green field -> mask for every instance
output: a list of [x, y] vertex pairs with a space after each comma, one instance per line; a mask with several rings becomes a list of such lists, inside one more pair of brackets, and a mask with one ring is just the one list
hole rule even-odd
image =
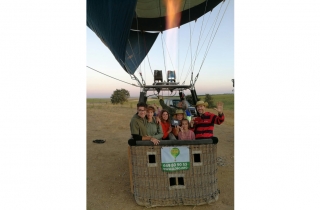
[[[223, 102], [224, 104], [224, 110], [234, 110], [234, 94], [214, 94], [212, 95], [211, 95], [215, 104], [219, 101]], [[200, 95], [197, 97], [201, 99], [199, 100], [204, 100], [205, 96], [206, 95]]]
[[[215, 104], [216, 103], [219, 101], [222, 101], [224, 104], [224, 110], [234, 110], [234, 94], [213, 94], [211, 95]], [[92, 106], [100, 104], [103, 104], [112, 105], [110, 99], [111, 98], [87, 98], [87, 105], [91, 105]], [[138, 101], [138, 98], [136, 97], [134, 98], [129, 98], [127, 102], [122, 105], [118, 105], [116, 106], [128, 107], [132, 108], [135, 107]], [[155, 104], [159, 105], [159, 100], [155, 99], [149, 98], [147, 102], [150, 104], [156, 103]], [[206, 95], [198, 95], [198, 97], [200, 100], [204, 100], [205, 96]], [[167, 98], [179, 98], [177, 97], [164, 97], [164, 99]]]

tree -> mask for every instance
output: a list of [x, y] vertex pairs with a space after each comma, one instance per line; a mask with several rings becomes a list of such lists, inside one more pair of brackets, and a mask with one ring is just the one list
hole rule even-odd
[[114, 104], [119, 104], [117, 103], [123, 104], [123, 103], [128, 101], [128, 99], [130, 96], [130, 94], [128, 90], [124, 89], [116, 89], [111, 96], [111, 103]]
[[209, 103], [208, 104], [208, 108], [214, 108], [215, 107], [214, 102], [214, 101], [211, 95], [207, 94], [205, 94], [205, 102]]

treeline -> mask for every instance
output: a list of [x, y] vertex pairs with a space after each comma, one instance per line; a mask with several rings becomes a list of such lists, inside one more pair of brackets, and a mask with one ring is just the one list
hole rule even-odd
[[[198, 96], [198, 99], [204, 101], [208, 103], [208, 108], [215, 108], [216, 104], [218, 101], [222, 101], [224, 104], [224, 109], [233, 110], [234, 108], [234, 94], [204, 94], [206, 95], [202, 95]], [[89, 103], [108, 103], [107, 101], [111, 102], [113, 104], [122, 104], [120, 105], [130, 101], [128, 101], [130, 97], [130, 93], [128, 90], [121, 88], [123, 89], [116, 89], [111, 96], [110, 99], [87, 99], [88, 104]], [[195, 105], [195, 103], [194, 103], [191, 95], [186, 95], [186, 99], [191, 105]], [[159, 104], [157, 99], [149, 98], [148, 97], [148, 101], [152, 101], [152, 103], [154, 103]], [[176, 98], [178, 97], [165, 96], [163, 97], [166, 98]]]

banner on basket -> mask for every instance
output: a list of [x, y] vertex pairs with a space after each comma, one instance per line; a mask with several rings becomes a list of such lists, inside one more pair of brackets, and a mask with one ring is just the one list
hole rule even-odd
[[161, 150], [161, 166], [163, 171], [169, 171], [188, 170], [190, 167], [190, 162], [189, 147], [185, 146], [178, 146], [176, 147], [162, 147]]

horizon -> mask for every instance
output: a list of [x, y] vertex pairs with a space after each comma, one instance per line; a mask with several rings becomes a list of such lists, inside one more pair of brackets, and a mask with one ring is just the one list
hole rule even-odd
[[[110, 97], [88, 97], [85, 99], [110, 99]], [[225, 93], [211, 94], [209, 95], [225, 95], [234, 94], [234, 92], [230, 93]], [[130, 96], [129, 99], [139, 99], [139, 96]], [[206, 96], [204, 95], [208, 94], [210, 93], [206, 93], [204, 94], [197, 94], [197, 96]], [[172, 96], [163, 96], [167, 98], [170, 97], [175, 97], [179, 98], [179, 96], [175, 96], [176, 95]], [[158, 97], [156, 96], [148, 96], [152, 99], [156, 99], [153, 97]], [[188, 95], [187, 93], [186, 96]]]

